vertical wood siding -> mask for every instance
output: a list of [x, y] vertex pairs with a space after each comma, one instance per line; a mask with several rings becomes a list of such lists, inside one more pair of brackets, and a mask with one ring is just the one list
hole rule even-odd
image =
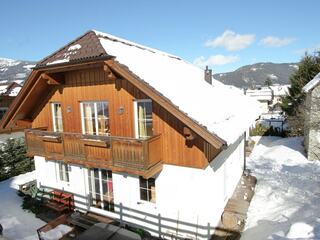
[[[39, 112], [33, 121], [32, 127], [37, 128], [46, 127], [49, 132], [53, 130], [51, 102], [60, 102], [62, 106], [63, 124], [63, 128], [65, 132], [81, 133], [81, 124], [80, 101], [108, 101], [109, 105], [110, 131], [112, 136], [135, 137], [134, 120], [134, 100], [149, 98], [145, 94], [124, 79], [118, 79], [115, 81], [110, 81], [102, 68], [65, 72], [65, 83], [60, 86], [54, 87], [48, 102]], [[184, 124], [154, 101], [153, 102], [153, 130], [154, 134], [161, 134], [162, 145], [161, 149], [164, 163], [198, 168], [203, 168], [208, 165], [208, 160], [212, 159], [218, 154], [220, 150], [216, 149], [209, 144], [197, 135], [194, 141], [186, 141], [183, 132]], [[120, 107], [125, 111], [121, 114], [118, 112]]]

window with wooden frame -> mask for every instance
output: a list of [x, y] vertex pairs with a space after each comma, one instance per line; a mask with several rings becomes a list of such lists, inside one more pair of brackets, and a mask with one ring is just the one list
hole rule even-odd
[[53, 124], [53, 130], [56, 132], [63, 132], [63, 126], [62, 115], [62, 111], [61, 104], [59, 103], [53, 103], [51, 104], [52, 108]]
[[113, 186], [112, 173], [112, 171], [104, 169], [93, 168], [88, 170], [89, 194], [90, 192], [90, 206], [103, 209], [109, 211], [114, 212]]
[[59, 178], [60, 180], [65, 182], [69, 182], [69, 168], [67, 164], [62, 162], [58, 162]]
[[153, 178], [146, 179], [140, 176], [139, 178], [140, 186], [140, 198], [141, 200], [150, 202], [155, 203], [156, 201], [156, 192], [155, 183], [155, 179]]
[[139, 138], [146, 138], [153, 135], [153, 131], [152, 112], [152, 100], [150, 99], [144, 99], [142, 100], [136, 100], [134, 104], [135, 112], [135, 127], [136, 137]]
[[110, 133], [109, 122], [109, 115], [108, 102], [104, 101], [101, 101], [97, 102], [80, 102], [81, 108], [82, 128], [83, 134], [96, 135], [109, 135]]

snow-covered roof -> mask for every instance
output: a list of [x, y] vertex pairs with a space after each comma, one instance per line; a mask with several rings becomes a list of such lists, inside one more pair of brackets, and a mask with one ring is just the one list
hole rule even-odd
[[9, 96], [17, 96], [20, 91], [22, 87], [18, 86], [20, 87], [16, 87], [11, 90], [9, 94]]
[[249, 89], [245, 91], [246, 95], [251, 97], [259, 101], [271, 101], [273, 96], [272, 91], [270, 88], [266, 87], [261, 87], [263, 88], [255, 89]]
[[229, 144], [235, 142], [240, 135], [250, 126], [261, 113], [258, 104], [255, 100], [245, 96], [242, 92], [231, 87], [223, 84], [214, 79], [211, 86], [204, 79], [204, 71], [190, 63], [185, 61], [180, 58], [161, 51], [140, 45], [102, 32], [94, 31], [107, 54], [114, 56], [116, 61], [128, 67], [131, 72], [147, 83], [157, 91], [168, 99], [182, 111], [208, 129], [212, 133], [217, 135]]
[[288, 94], [289, 93], [289, 89], [290, 85], [273, 85], [269, 87], [273, 90], [274, 97], [275, 96], [284, 96]]
[[320, 73], [318, 73], [314, 78], [303, 87], [303, 91], [305, 92], [309, 92], [320, 83]]
[[9, 85], [0, 85], [0, 94], [3, 94], [7, 92]]

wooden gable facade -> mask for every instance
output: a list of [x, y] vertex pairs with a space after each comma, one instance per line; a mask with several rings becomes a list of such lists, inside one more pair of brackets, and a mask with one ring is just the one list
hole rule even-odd
[[[14, 124], [27, 127], [26, 134], [26, 140], [29, 154], [43, 156], [50, 160], [63, 160], [68, 163], [79, 164], [88, 167], [108, 168], [116, 172], [125, 172], [150, 177], [162, 169], [162, 164], [169, 164], [203, 169], [222, 150], [223, 142], [213, 136], [174, 106], [150, 87], [113, 59], [102, 60], [42, 67], [33, 71], [18, 97], [2, 123], [2, 128], [10, 127]], [[81, 110], [81, 102], [93, 102], [102, 101], [108, 103], [109, 131], [108, 136], [90, 136], [83, 134]], [[136, 138], [134, 102], [140, 99], [150, 99], [152, 103], [152, 127], [153, 135], [145, 139]], [[63, 132], [54, 132], [52, 103], [57, 103], [61, 105]]]

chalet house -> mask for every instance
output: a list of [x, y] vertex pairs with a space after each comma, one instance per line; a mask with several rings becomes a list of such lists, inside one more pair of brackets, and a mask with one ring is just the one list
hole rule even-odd
[[261, 112], [255, 101], [213, 79], [212, 85], [204, 80], [204, 71], [178, 57], [107, 34], [96, 31], [89, 31], [39, 62], [35, 67], [1, 123], [1, 128], [9, 128], [16, 125], [30, 128], [25, 131], [28, 154], [34, 156], [38, 186], [62, 190], [73, 194], [76, 209], [85, 212], [89, 211], [143, 227], [155, 235], [166, 237], [173, 236], [202, 239], [208, 239], [219, 222], [226, 203], [232, 194], [243, 172], [245, 157], [244, 149], [245, 133]]
[[320, 102], [320, 72], [310, 82], [303, 87], [303, 91], [306, 93], [305, 110], [305, 115], [304, 134], [305, 138], [304, 139], [304, 144], [307, 152], [308, 160], [320, 160]]
[[15, 98], [18, 94], [21, 88], [21, 85], [15, 82], [9, 82], [5, 81], [0, 83], [0, 121], [4, 115]]
[[246, 95], [258, 101], [259, 103], [260, 108], [262, 112], [263, 113], [268, 113], [269, 111], [269, 107], [273, 102], [274, 97], [273, 94], [273, 90], [269, 87], [258, 87], [255, 89], [245, 89], [244, 91], [245, 95]]

